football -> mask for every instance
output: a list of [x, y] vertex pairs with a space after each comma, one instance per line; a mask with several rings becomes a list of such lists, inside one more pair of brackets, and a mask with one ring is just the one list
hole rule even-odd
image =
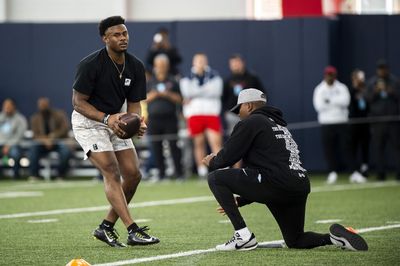
[[[120, 138], [124, 139], [128, 139], [138, 134], [140, 127], [141, 123], [141, 119], [139, 115], [135, 113], [126, 113], [120, 117], [120, 122], [124, 122], [119, 124], [120, 128], [125, 131], [126, 134], [122, 137]], [[123, 123], [126, 123], [126, 125], [124, 124]]]

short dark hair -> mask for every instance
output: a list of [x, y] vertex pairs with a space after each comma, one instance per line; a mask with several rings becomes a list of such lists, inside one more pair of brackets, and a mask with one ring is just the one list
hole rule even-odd
[[165, 27], [162, 27], [158, 28], [156, 33], [162, 33], [168, 35], [169, 34], [169, 30]]
[[101, 37], [105, 35], [105, 33], [108, 28], [116, 25], [125, 24], [125, 20], [123, 17], [119, 16], [112, 16], [102, 20], [99, 24], [98, 29], [99, 27], [99, 33]]
[[377, 68], [385, 69], [389, 68], [389, 66], [386, 60], [382, 58], [378, 60], [376, 64]]
[[16, 103], [15, 99], [10, 97], [6, 97], [8, 98], [5, 98], [3, 102], [8, 101], [9, 101], [16, 107], [17, 104]]
[[234, 53], [236, 54], [232, 54], [229, 59], [231, 60], [232, 59], [239, 59], [243, 61], [244, 61], [244, 59], [242, 55], [238, 53]]

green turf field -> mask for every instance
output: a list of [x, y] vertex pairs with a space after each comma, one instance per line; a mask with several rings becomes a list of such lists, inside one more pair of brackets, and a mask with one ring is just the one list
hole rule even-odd
[[[151, 226], [151, 233], [162, 239], [160, 244], [144, 247], [130, 247], [123, 249], [112, 248], [91, 237], [91, 232], [103, 218], [107, 204], [101, 184], [90, 181], [74, 181], [58, 183], [36, 183], [0, 181], [0, 246], [1, 254], [0, 265], [66, 265], [71, 259], [81, 257], [93, 265], [129, 265], [145, 257], [143, 264], [158, 265], [400, 265], [400, 183], [389, 181], [382, 183], [369, 183], [365, 185], [349, 185], [346, 178], [335, 186], [326, 186], [321, 177], [313, 176], [312, 181], [313, 192], [309, 197], [306, 218], [306, 229], [321, 232], [327, 232], [330, 223], [316, 223], [316, 221], [338, 219], [345, 225], [360, 229], [373, 230], [362, 234], [368, 242], [370, 250], [366, 252], [357, 252], [343, 251], [332, 246], [318, 248], [311, 250], [290, 250], [286, 248], [262, 249], [246, 252], [217, 252], [211, 249], [216, 245], [225, 242], [231, 238], [233, 230], [226, 217], [219, 215], [215, 210], [217, 205], [211, 194], [205, 181], [194, 180], [183, 183], [161, 183], [151, 184], [142, 182], [134, 199], [138, 207], [131, 208], [134, 218], [147, 221], [138, 224]], [[282, 239], [276, 223], [264, 206], [258, 203], [241, 208], [242, 212], [250, 229], [254, 232], [259, 242], [263, 242]], [[119, 221], [117, 227], [123, 240], [126, 240], [126, 231]], [[21, 197], [12, 192], [24, 192], [25, 197]], [[380, 227], [385, 230], [377, 230], [371, 227]]]

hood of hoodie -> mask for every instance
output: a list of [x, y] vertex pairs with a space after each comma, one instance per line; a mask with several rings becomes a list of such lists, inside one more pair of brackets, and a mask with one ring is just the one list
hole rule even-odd
[[251, 115], [256, 114], [261, 114], [266, 116], [272, 119], [277, 124], [283, 126], [287, 126], [287, 124], [285, 120], [283, 119], [283, 115], [282, 111], [277, 108], [270, 106], [266, 105], [252, 112]]

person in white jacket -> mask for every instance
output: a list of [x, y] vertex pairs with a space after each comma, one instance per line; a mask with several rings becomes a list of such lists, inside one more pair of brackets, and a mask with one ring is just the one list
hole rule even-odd
[[[321, 125], [321, 132], [324, 154], [327, 161], [329, 172], [327, 183], [332, 184], [336, 182], [337, 178], [337, 173], [339, 166], [338, 157], [342, 155], [345, 157], [349, 156], [346, 138], [347, 138], [347, 125], [349, 114], [350, 94], [347, 86], [336, 79], [337, 71], [335, 67], [331, 66], [327, 66], [324, 71], [324, 80], [315, 88], [313, 96], [313, 105], [318, 114], [318, 120]], [[350, 177], [350, 182], [359, 183], [364, 183], [366, 180], [359, 172], [355, 171]], [[341, 149], [340, 150], [338, 155], [337, 148]]]
[[206, 146], [206, 139], [213, 153], [217, 153], [221, 149], [222, 143], [222, 127], [220, 119], [221, 107], [221, 97], [223, 90], [223, 81], [216, 71], [212, 70], [208, 65], [208, 59], [205, 53], [196, 53], [193, 58], [191, 73], [189, 77], [182, 78], [180, 82], [180, 88], [183, 99], [183, 114], [187, 121], [187, 125], [190, 135], [193, 139], [194, 147], [194, 153], [198, 175], [204, 178], [208, 172], [207, 168], [202, 163], [202, 159], [207, 155]]

